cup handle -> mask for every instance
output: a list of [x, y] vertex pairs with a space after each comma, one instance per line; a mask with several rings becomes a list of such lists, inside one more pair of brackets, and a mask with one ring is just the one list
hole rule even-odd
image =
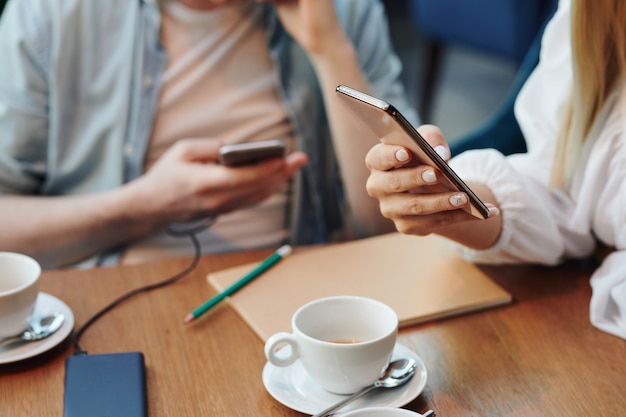
[[[266, 341], [265, 348], [265, 355], [269, 362], [276, 366], [283, 367], [291, 365], [298, 357], [297, 343], [294, 336], [289, 333], [281, 332], [273, 335]], [[291, 347], [289, 356], [280, 356], [276, 355], [276, 349], [280, 344], [285, 344]]]

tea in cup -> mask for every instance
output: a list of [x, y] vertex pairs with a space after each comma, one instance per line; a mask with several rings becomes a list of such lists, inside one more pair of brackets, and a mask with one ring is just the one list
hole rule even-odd
[[0, 338], [14, 336], [27, 328], [30, 317], [33, 312], [39, 291], [39, 278], [41, 274], [41, 268], [38, 262], [32, 258], [22, 254], [10, 252], [0, 252]]
[[350, 394], [374, 383], [388, 366], [396, 341], [398, 325], [398, 317], [393, 309], [380, 301], [358, 296], [343, 295], [317, 299], [302, 306], [294, 314], [291, 321], [292, 333], [281, 332], [273, 335], [265, 343], [265, 353], [269, 362], [276, 366], [289, 366], [299, 359], [302, 365], [311, 378], [327, 391], [338, 394]]

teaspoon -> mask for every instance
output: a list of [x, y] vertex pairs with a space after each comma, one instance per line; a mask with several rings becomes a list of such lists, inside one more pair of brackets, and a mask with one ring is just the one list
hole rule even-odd
[[410, 358], [404, 358], [391, 362], [380, 378], [371, 385], [351, 395], [334, 405], [312, 416], [313, 417], [325, 417], [330, 415], [336, 410], [375, 389], [380, 388], [393, 388], [402, 385], [411, 379], [415, 372], [417, 364], [416, 361]]
[[49, 336], [58, 330], [66, 319], [62, 313], [55, 312], [50, 315], [42, 317], [37, 321], [28, 325], [28, 327], [22, 332], [14, 336], [11, 336], [0, 340], [0, 347], [12, 344], [18, 342], [30, 342], [43, 339]]

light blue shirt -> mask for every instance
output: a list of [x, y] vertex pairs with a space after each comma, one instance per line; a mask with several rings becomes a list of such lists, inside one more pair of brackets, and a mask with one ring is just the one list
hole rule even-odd
[[[159, 40], [160, 12], [155, 0], [10, 0], [3, 13], [0, 26], [0, 194], [39, 195], [56, 196], [89, 193], [112, 189], [141, 175], [157, 107], [162, 74], [166, 66], [167, 54]], [[331, 231], [342, 226], [342, 193], [320, 89], [313, 69], [305, 53], [281, 26], [272, 6], [265, 5], [267, 43], [277, 72], [281, 98], [290, 113], [298, 148], [308, 154], [310, 162], [299, 174], [292, 204], [291, 243], [296, 245], [327, 242]], [[359, 61], [375, 95], [393, 104], [413, 122], [417, 124], [417, 116], [407, 103], [400, 80], [401, 65], [391, 46], [384, 8], [377, 0], [336, 0], [337, 14], [346, 33], [355, 45]]]

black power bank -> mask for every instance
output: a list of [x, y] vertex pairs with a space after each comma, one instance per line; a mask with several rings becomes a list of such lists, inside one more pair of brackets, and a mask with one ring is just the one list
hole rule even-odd
[[125, 352], [120, 353], [73, 356], [67, 358], [65, 372], [64, 409], [64, 417], [148, 417], [147, 404], [145, 369], [144, 358], [142, 352]]

